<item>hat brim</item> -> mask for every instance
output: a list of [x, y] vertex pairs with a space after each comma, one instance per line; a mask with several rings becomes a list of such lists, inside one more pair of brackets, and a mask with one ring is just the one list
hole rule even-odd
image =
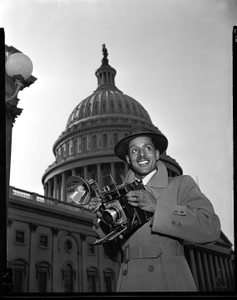
[[141, 131], [143, 132], [138, 132], [130, 135], [124, 138], [117, 143], [114, 149], [114, 152], [116, 156], [117, 156], [124, 161], [128, 161], [126, 159], [126, 157], [128, 153], [128, 146], [129, 142], [135, 138], [142, 136], [146, 136], [152, 138], [153, 142], [154, 141], [156, 149], [159, 150], [161, 156], [161, 154], [166, 150], [168, 146], [168, 142], [167, 138], [163, 135], [158, 133], [152, 132], [147, 132]]

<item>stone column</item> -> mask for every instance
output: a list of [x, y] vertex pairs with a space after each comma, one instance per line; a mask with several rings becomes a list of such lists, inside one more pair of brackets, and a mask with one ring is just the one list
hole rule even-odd
[[52, 186], [51, 179], [49, 179], [48, 182], [48, 197], [52, 197]]
[[114, 181], [116, 181], [115, 168], [115, 166], [114, 162], [111, 162], [111, 174], [113, 178]]
[[29, 284], [28, 289], [29, 287], [29, 292], [35, 292], [35, 279], [36, 281], [35, 274], [36, 274], [35, 265], [38, 259], [36, 254], [38, 249], [38, 243], [37, 238], [38, 240], [38, 236], [36, 233], [36, 229], [37, 231], [38, 224], [34, 223], [29, 223], [30, 232], [29, 243], [29, 281], [28, 279]]
[[81, 266], [80, 270], [81, 272], [80, 276], [81, 280], [80, 284], [81, 288], [81, 292], [87, 291], [88, 286], [87, 275], [86, 267], [87, 267], [85, 258], [84, 260], [83, 258], [87, 256], [87, 249], [86, 238], [86, 234], [82, 233], [80, 233], [81, 243]]
[[74, 167], [72, 170], [72, 174], [73, 176], [76, 175], [76, 171]]
[[208, 259], [210, 267], [211, 280], [212, 288], [213, 291], [213, 287], [215, 286], [215, 279], [216, 281], [215, 275], [214, 264], [213, 266], [212, 252], [208, 252]]
[[44, 196], [47, 197], [48, 195], [48, 185], [47, 181], [44, 185]]
[[87, 180], [88, 180], [87, 176], [88, 178], [87, 166], [85, 166], [83, 167], [84, 173], [84, 179]]
[[234, 271], [232, 263], [231, 256], [228, 260], [229, 267], [231, 276], [231, 280], [233, 288], [234, 290], [235, 284], [235, 278]]
[[96, 165], [97, 169], [97, 182], [100, 188], [101, 190], [103, 186], [101, 174], [101, 164], [99, 163]]
[[57, 267], [55, 271], [55, 266], [58, 266], [57, 265], [56, 256], [57, 248], [57, 243], [58, 239], [57, 238], [59, 230], [58, 228], [54, 227], [51, 228], [52, 232], [52, 241], [51, 258], [52, 263], [51, 274], [51, 292], [57, 292], [55, 291], [54, 290], [54, 279], [56, 278], [57, 270], [58, 272]]
[[206, 250], [202, 250], [203, 260], [203, 266], [205, 271], [206, 277], [206, 289], [207, 291], [211, 291], [212, 290], [210, 278], [210, 274], [208, 266], [207, 258], [206, 254]]
[[217, 291], [220, 288], [222, 288], [222, 283], [223, 281], [221, 269], [219, 264], [217, 255], [215, 252], [214, 257], [214, 264], [216, 272], [215, 282], [215, 286], [214, 286]]
[[194, 280], [196, 284], [197, 289], [199, 292], [199, 284], [197, 275], [197, 271], [196, 266], [194, 254], [193, 246], [189, 246], [188, 248], [190, 256], [190, 260], [192, 273], [194, 278]]
[[202, 290], [202, 291], [206, 291], [204, 276], [202, 265], [202, 262], [200, 252], [200, 248], [197, 248], [197, 258], [199, 271], [200, 275], [200, 279]]
[[57, 196], [59, 195], [57, 195], [58, 193], [57, 194], [58, 188], [57, 175], [55, 175], [54, 178], [53, 194], [53, 198], [59, 199], [58, 198]]
[[222, 274], [223, 284], [227, 289], [227, 287], [226, 274], [223, 262], [222, 256], [220, 254], [219, 258], [220, 266]]
[[226, 272], [227, 277], [228, 289], [229, 291], [232, 290], [232, 284], [231, 279], [230, 272], [227, 260], [227, 256], [225, 254], [224, 260], [224, 264]]
[[66, 176], [64, 172], [62, 172], [62, 178], [61, 193], [61, 201], [67, 202], [66, 201]]

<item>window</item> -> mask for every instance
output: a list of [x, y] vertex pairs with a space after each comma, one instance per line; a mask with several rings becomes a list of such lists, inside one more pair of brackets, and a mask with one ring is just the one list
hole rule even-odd
[[96, 276], [94, 274], [90, 274], [88, 277], [88, 292], [96, 292]]
[[72, 242], [69, 240], [68, 239], [65, 243], [65, 248], [67, 252], [71, 252], [72, 248]]
[[87, 150], [87, 140], [85, 136], [83, 139], [83, 143], [82, 148], [83, 146], [83, 152], [86, 152]]
[[94, 244], [90, 243], [88, 245], [88, 251], [89, 255], [95, 255], [95, 248]]
[[114, 135], [114, 147], [118, 142], [118, 134], [116, 132]]
[[13, 287], [13, 292], [23, 292], [23, 269], [14, 269]]
[[61, 159], [62, 157], [62, 150], [60, 146], [58, 149], [58, 159]]
[[98, 100], [96, 100], [95, 105], [95, 113], [99, 112], [98, 111], [98, 107], [99, 103]]
[[48, 292], [49, 288], [48, 286], [50, 282], [50, 275], [51, 267], [49, 263], [44, 261], [42, 261], [36, 263], [36, 278], [38, 282], [38, 292]]
[[39, 247], [44, 248], [48, 248], [48, 236], [46, 235], [40, 234], [39, 237]]
[[13, 292], [27, 292], [27, 275], [28, 269], [27, 262], [23, 259], [20, 258], [10, 263], [12, 267], [13, 273]]
[[69, 154], [69, 156], [73, 154], [73, 142], [71, 139], [68, 144]]
[[47, 292], [47, 275], [48, 277], [47, 271], [39, 271], [38, 275], [39, 291], [40, 293], [44, 293]]
[[111, 269], [107, 269], [105, 270], [104, 271], [104, 276], [105, 288], [105, 292], [114, 292], [114, 285], [115, 287], [114, 280], [114, 273]]
[[64, 268], [63, 273], [64, 287], [64, 291], [68, 293], [73, 292], [73, 269], [71, 265], [69, 264], [67, 264]]
[[78, 151], [78, 141], [79, 140], [75, 139], [74, 146], [74, 153], [77, 153]]
[[97, 137], [95, 134], [92, 139], [92, 147], [94, 151], [97, 147]]
[[96, 268], [92, 267], [88, 269], [87, 270], [88, 287], [88, 292], [97, 292], [98, 290], [98, 270]]
[[25, 245], [25, 231], [17, 230], [15, 232], [15, 244], [21, 245]]
[[103, 147], [106, 148], [108, 147], [108, 143], [107, 134], [104, 134], [103, 137]]
[[66, 149], [66, 144], [63, 144], [62, 149], [63, 147], [63, 151], [62, 156], [65, 157], [67, 156]]
[[106, 276], [105, 278], [105, 282], [106, 292], [112, 292], [112, 278], [110, 276]]
[[81, 148], [81, 137], [79, 137], [78, 140], [78, 148], [77, 152], [80, 153], [81, 153], [82, 149]]

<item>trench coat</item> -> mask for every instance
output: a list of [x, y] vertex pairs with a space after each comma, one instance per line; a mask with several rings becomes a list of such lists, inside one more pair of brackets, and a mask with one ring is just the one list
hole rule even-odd
[[[158, 160], [157, 165], [158, 170], [148, 182], [145, 188], [152, 192], [157, 200], [155, 211], [152, 218], [133, 233], [121, 240], [117, 241], [112, 241], [104, 244], [105, 251], [112, 260], [122, 262], [116, 289], [117, 292], [145, 292], [152, 291], [160, 292], [197, 291], [193, 277], [185, 256], [183, 247], [184, 241], [203, 244], [215, 242], [219, 238], [221, 230], [219, 217], [215, 213], [212, 203], [208, 199], [202, 192], [190, 175], [183, 175], [176, 177], [168, 177], [168, 173], [164, 164]], [[126, 177], [126, 180], [129, 184], [135, 180], [135, 175], [130, 169]], [[99, 233], [100, 229], [94, 229]]]

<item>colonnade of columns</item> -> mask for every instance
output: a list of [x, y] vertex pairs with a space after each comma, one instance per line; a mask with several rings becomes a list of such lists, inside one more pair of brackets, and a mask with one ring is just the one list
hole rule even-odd
[[121, 183], [120, 174], [125, 175], [128, 171], [128, 164], [121, 162], [118, 163], [114, 162], [110, 162], [106, 163], [99, 163], [91, 165], [87, 165], [82, 167], [76, 167], [72, 169], [60, 172], [48, 180], [44, 185], [44, 197], [54, 198], [66, 202], [66, 182], [69, 177], [73, 175], [77, 175], [81, 177], [86, 180], [92, 179], [96, 180], [100, 188], [106, 185], [106, 181], [104, 178], [105, 175], [111, 174], [116, 183], [119, 184]]
[[230, 254], [219, 252], [207, 249], [208, 248], [199, 247], [195, 245], [185, 245], [185, 255], [189, 264], [191, 270], [196, 284], [199, 291], [229, 291], [234, 290], [235, 280], [234, 275], [234, 271], [232, 262]]

